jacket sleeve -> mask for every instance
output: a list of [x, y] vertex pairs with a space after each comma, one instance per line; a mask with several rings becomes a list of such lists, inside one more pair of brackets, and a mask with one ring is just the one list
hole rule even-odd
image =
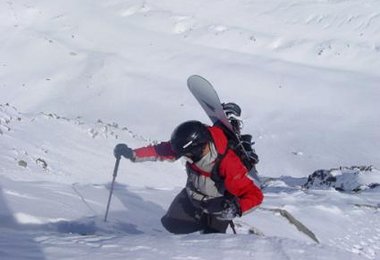
[[242, 163], [239, 158], [234, 152], [230, 150], [226, 155], [221, 162], [219, 170], [220, 175], [224, 180], [224, 184], [227, 191], [233, 195], [237, 197], [240, 205], [242, 214], [246, 213], [261, 204], [263, 200], [263, 194], [260, 188], [256, 186], [252, 180], [248, 178], [247, 174], [248, 170], [246, 168]]
[[156, 145], [151, 145], [144, 147], [138, 148], [133, 150], [134, 152], [134, 161], [136, 162], [151, 161], [158, 161], [156, 160], [165, 161], [173, 161], [177, 159], [177, 157], [173, 150], [171, 149], [170, 142], [162, 142]]

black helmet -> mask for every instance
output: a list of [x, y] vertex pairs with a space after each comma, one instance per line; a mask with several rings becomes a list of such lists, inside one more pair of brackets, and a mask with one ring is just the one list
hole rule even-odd
[[211, 136], [208, 130], [207, 126], [200, 122], [195, 120], [185, 122], [176, 127], [171, 136], [170, 144], [174, 152], [180, 157], [186, 155], [190, 155], [190, 157], [194, 162], [198, 161], [195, 159], [200, 159], [199, 157], [202, 153], [204, 147], [207, 143], [211, 141]]

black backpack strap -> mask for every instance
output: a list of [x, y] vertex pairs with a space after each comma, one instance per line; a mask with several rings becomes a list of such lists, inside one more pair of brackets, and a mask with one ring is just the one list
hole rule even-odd
[[218, 155], [215, 161], [215, 164], [212, 169], [210, 178], [217, 184], [223, 182], [223, 180], [220, 175], [219, 172], [220, 164], [226, 153], [226, 152], [223, 154], [218, 154]]
[[211, 172], [211, 174], [210, 178], [214, 181], [219, 192], [219, 193], [227, 195], [227, 192], [224, 185], [224, 180], [220, 175], [219, 171], [221, 162], [229, 150], [230, 148], [230, 142], [223, 154], [219, 154], [218, 152], [218, 155], [215, 161], [215, 164]]

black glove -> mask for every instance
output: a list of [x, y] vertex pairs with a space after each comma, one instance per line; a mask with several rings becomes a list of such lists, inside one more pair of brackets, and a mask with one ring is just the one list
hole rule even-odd
[[241, 211], [240, 206], [237, 200], [235, 199], [231, 199], [233, 200], [225, 200], [224, 205], [224, 209], [221, 211], [214, 214], [218, 220], [226, 221], [230, 221], [234, 219], [235, 217], [240, 216], [241, 216]]
[[210, 199], [201, 201], [201, 206], [204, 212], [208, 214], [220, 214], [221, 211], [224, 210], [225, 206], [225, 201], [227, 200], [223, 197], [218, 197], [216, 198]]
[[113, 151], [114, 155], [116, 158], [120, 158], [122, 156], [128, 159], [132, 160], [134, 159], [134, 155], [133, 150], [126, 145], [127, 144], [117, 144], [114, 149]]

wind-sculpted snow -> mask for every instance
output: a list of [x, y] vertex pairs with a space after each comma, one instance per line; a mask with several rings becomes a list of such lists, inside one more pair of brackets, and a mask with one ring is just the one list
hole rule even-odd
[[[83, 161], [76, 161], [76, 149], [84, 149], [84, 145], [95, 149], [123, 139], [130, 143], [145, 141], [117, 123], [104, 123], [101, 119], [91, 124], [80, 117], [70, 118], [51, 113], [25, 114], [19, 112], [9, 104], [2, 115], [10, 129], [3, 137], [7, 145], [2, 147], [2, 164], [8, 167], [3, 167], [1, 181], [3, 202], [1, 215], [3, 235], [12, 238], [5, 242], [6, 254], [14, 256], [23, 255], [13, 253], [17, 243], [22, 243], [25, 250], [38, 255], [43, 250], [48, 258], [55, 256], [67, 257], [84, 254], [90, 249], [100, 248], [93, 256], [99, 257], [112, 249], [116, 250], [115, 255], [121, 258], [124, 254], [131, 257], [144, 255], [148, 260], [153, 252], [160, 252], [162, 256], [179, 257], [183, 254], [194, 257], [210, 253], [211, 248], [203, 248], [197, 253], [188, 250], [188, 246], [198, 246], [205, 238], [222, 253], [214, 253], [215, 257], [227, 256], [223, 243], [236, 243], [228, 247], [242, 257], [268, 255], [279, 259], [289, 254], [292, 258], [313, 257], [308, 253], [328, 251], [328, 256], [335, 255], [342, 257], [354, 253], [372, 259], [376, 256], [379, 249], [379, 238], [376, 234], [380, 230], [376, 202], [377, 193], [366, 193], [354, 198], [342, 197], [337, 193], [312, 191], [306, 192], [302, 188], [308, 178], [281, 177], [277, 179], [269, 178], [265, 181], [264, 190], [266, 199], [262, 208], [236, 221], [239, 236], [207, 236], [203, 238], [198, 235], [181, 236], [183, 243], [174, 243], [178, 250], [173, 252], [165, 250], [165, 246], [173, 242], [174, 237], [166, 232], [161, 225], [160, 220], [171, 200], [180, 189], [182, 178], [172, 176], [176, 173], [163, 174], [163, 169], [173, 171], [173, 165], [160, 169], [155, 165], [142, 166], [143, 172], [136, 172], [138, 166], [124, 161], [120, 162], [122, 167], [117, 180], [122, 183], [116, 185], [108, 223], [103, 222], [109, 185], [105, 184], [111, 180], [112, 162], [88, 172], [79, 170]], [[103, 155], [86, 149], [88, 154], [82, 152], [81, 157], [95, 165]], [[61, 139], [59, 151], [53, 148], [54, 140], [60, 133], [80, 141], [75, 144]], [[36, 158], [42, 157], [47, 166], [37, 164]], [[28, 164], [24, 168], [17, 164], [21, 158]], [[72, 254], [60, 248], [63, 246], [73, 248]], [[360, 232], [360, 242], [353, 239], [356, 232]], [[359, 228], [347, 230], [341, 226], [359, 226]], [[319, 240], [322, 248], [311, 245]], [[371, 224], [371, 230], [366, 230], [365, 223]], [[252, 245], [248, 247], [240, 247], [239, 243]], [[67, 154], [60, 152], [71, 149], [71, 153]], [[138, 243], [150, 242], [149, 247]], [[24, 236], [25, 240], [16, 239], [20, 235]], [[290, 247], [284, 250], [282, 244], [286, 244]], [[141, 182], [140, 178], [144, 175], [148, 177]], [[289, 249], [298, 247], [299, 251], [293, 251]], [[55, 133], [51, 138], [48, 133]], [[24, 139], [25, 132], [29, 138]], [[109, 146], [109, 154], [113, 146]], [[258, 235], [243, 235], [253, 233]], [[362, 218], [366, 215], [366, 222]]]
[[[0, 3], [0, 259], [283, 259], [378, 259], [380, 254], [379, 178], [380, 114], [379, 102], [380, 90], [380, 2], [375, 0], [318, 1], [198, 0], [189, 1], [155, 0], [64, 0], [7, 0]], [[214, 86], [223, 102], [237, 102], [241, 107], [246, 133], [252, 133], [260, 160], [257, 167], [264, 184], [265, 199], [262, 207], [236, 220], [238, 234], [214, 235], [193, 234], [177, 236], [167, 233], [159, 220], [187, 180], [181, 163], [132, 163], [127, 160], [121, 160], [107, 223], [103, 222], [115, 159], [111, 151], [117, 143], [124, 143], [133, 148], [168, 140], [173, 129], [183, 121], [195, 119], [211, 123], [186, 88], [187, 77], [196, 73], [208, 79]], [[374, 165], [370, 167], [339, 168], [327, 170], [340, 165]]]
[[[289, 2], [273, 1], [263, 6], [261, 2], [255, 1], [227, 2], [215, 8], [213, 2], [203, 3], [201, 9], [197, 3], [188, 3], [174, 4], [169, 1], [144, 1], [136, 4], [123, 3], [117, 2], [106, 7], [127, 18], [132, 23], [142, 29], [148, 25], [152, 30], [168, 34], [177, 34], [182, 37], [184, 41], [227, 51], [240, 52], [247, 54], [263, 54], [312, 65], [327, 66], [334, 64], [345, 67], [345, 62], [356, 56], [361, 64], [349, 64], [349, 66], [357, 66], [358, 70], [368, 62], [374, 62], [379, 66], [378, 59], [362, 60], [366, 56], [380, 56], [379, 37], [374, 35], [380, 32], [380, 14], [379, 3], [375, 1], [362, 5], [354, 1], [307, 1], [293, 1]], [[240, 9], [238, 15], [226, 15], [236, 9]]]

